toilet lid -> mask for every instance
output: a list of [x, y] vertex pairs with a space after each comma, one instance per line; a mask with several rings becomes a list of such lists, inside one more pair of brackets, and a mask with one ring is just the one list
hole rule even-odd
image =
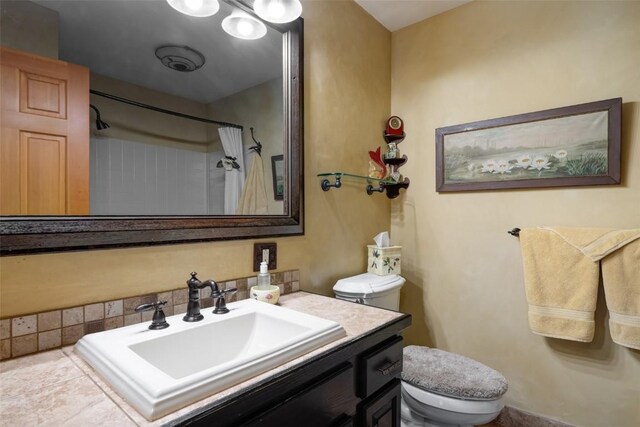
[[382, 276], [370, 273], [364, 273], [362, 274], [338, 280], [333, 288], [336, 293], [343, 294], [350, 294], [356, 296], [364, 296], [379, 293], [384, 293], [400, 287], [405, 283], [405, 279], [401, 276], [397, 275], [388, 275]]
[[402, 380], [431, 392], [457, 398], [472, 400], [491, 400], [499, 398], [507, 391], [508, 385], [505, 377], [498, 372], [476, 361], [463, 356], [437, 349], [419, 346], [408, 346], [404, 348]]

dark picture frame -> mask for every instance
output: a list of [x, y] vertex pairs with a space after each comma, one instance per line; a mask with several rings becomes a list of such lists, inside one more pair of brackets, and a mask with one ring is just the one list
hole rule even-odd
[[284, 172], [285, 171], [284, 156], [282, 155], [271, 156], [272, 174], [273, 188], [274, 200], [284, 200], [285, 185], [285, 181]]
[[620, 162], [622, 98], [606, 100], [439, 128], [436, 131], [436, 191], [441, 192], [597, 185], [620, 184]]

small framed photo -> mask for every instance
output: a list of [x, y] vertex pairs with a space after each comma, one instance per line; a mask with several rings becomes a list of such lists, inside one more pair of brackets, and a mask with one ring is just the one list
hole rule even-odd
[[284, 200], [285, 183], [284, 174], [284, 156], [282, 155], [271, 156], [273, 186], [274, 200]]
[[436, 191], [441, 192], [547, 187], [620, 184], [621, 112], [622, 98], [612, 99], [488, 120], [440, 128], [436, 129]]

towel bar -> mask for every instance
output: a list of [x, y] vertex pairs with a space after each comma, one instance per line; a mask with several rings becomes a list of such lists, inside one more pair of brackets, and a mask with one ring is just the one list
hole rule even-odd
[[507, 232], [509, 234], [515, 237], [519, 237], [520, 229], [521, 228], [513, 228], [513, 229]]

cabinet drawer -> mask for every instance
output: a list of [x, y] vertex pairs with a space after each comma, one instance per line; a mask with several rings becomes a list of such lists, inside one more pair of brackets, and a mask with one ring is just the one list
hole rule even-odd
[[364, 398], [379, 389], [393, 379], [399, 377], [402, 370], [403, 350], [402, 341], [402, 337], [396, 336], [382, 343], [368, 352], [360, 356], [358, 377], [358, 385], [357, 389], [358, 397]]
[[306, 427], [325, 427], [330, 425], [347, 426], [352, 425], [351, 417], [355, 414], [355, 408], [359, 400], [355, 395], [353, 388], [354, 376], [354, 370], [351, 363], [344, 363], [333, 370], [324, 374], [307, 384], [303, 389], [287, 398], [277, 406], [255, 417], [250, 421], [239, 424], [245, 427], [254, 426], [300, 427], [302, 424]]
[[360, 404], [358, 412], [359, 416], [358, 426], [367, 427], [401, 427], [401, 381], [398, 379], [394, 379], [382, 389]]

